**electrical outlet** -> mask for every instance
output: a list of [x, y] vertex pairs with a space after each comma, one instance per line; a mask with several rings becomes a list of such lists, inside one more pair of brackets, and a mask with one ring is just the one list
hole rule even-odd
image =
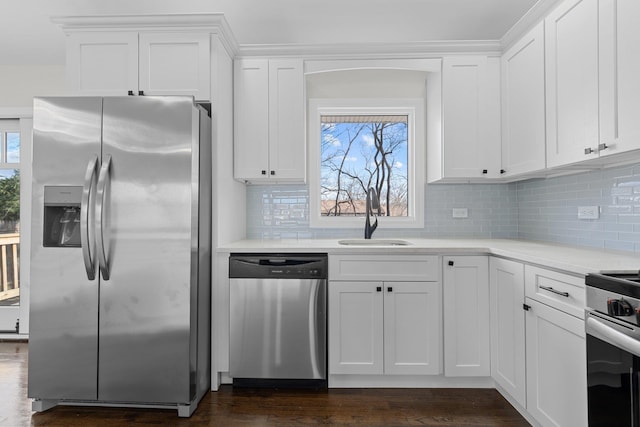
[[452, 217], [455, 218], [467, 218], [468, 216], [468, 208], [453, 208], [452, 211]]
[[600, 211], [599, 206], [581, 206], [579, 207], [578, 208], [578, 219], [599, 219], [599, 215]]

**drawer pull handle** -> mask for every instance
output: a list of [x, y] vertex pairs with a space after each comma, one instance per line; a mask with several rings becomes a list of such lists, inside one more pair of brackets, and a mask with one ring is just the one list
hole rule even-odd
[[564, 297], [569, 297], [569, 293], [556, 290], [554, 288], [550, 287], [543, 286], [539, 286], [539, 288], [553, 293]]

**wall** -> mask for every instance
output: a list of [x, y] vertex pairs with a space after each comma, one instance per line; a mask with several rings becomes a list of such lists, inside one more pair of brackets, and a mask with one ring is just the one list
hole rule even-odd
[[[439, 185], [428, 185], [426, 191], [424, 228], [419, 229], [403, 229], [391, 230], [385, 227], [383, 217], [374, 237], [471, 238], [517, 238], [640, 253], [640, 164], [629, 166], [606, 169], [555, 178], [532, 180], [509, 184]], [[308, 217], [308, 191], [305, 185], [283, 185], [279, 186], [247, 186], [247, 237], [252, 239], [361, 237], [363, 229], [340, 229], [310, 228]], [[577, 215], [578, 206], [589, 206], [600, 205], [602, 213], [598, 220], [578, 220]], [[453, 207], [468, 207], [469, 219], [453, 219], [450, 214]]]
[[65, 90], [65, 67], [62, 65], [58, 66], [54, 65], [43, 65], [41, 66], [0, 66], [0, 108], [9, 107], [33, 107], [33, 96], [40, 96], [63, 95]]

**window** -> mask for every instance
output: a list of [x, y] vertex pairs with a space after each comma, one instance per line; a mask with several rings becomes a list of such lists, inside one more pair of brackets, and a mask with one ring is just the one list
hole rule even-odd
[[407, 166], [408, 162], [407, 145], [408, 138], [407, 125], [408, 119], [407, 115], [322, 115], [321, 119], [320, 212], [321, 216], [366, 216], [365, 203], [366, 195], [369, 188], [373, 188], [379, 197], [381, 206], [381, 214], [387, 216], [407, 216]]
[[19, 271], [20, 195], [20, 128], [18, 120], [0, 119], [0, 306], [19, 305]]
[[424, 167], [424, 99], [311, 99], [309, 103], [309, 143], [310, 223], [316, 227], [361, 227], [366, 214], [365, 202], [368, 189], [373, 187], [380, 196], [381, 216], [386, 217], [380, 227], [422, 227]]

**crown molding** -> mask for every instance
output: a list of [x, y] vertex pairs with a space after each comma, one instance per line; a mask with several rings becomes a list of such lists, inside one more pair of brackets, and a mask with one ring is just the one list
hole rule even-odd
[[378, 42], [362, 43], [312, 44], [244, 44], [239, 46], [238, 56], [245, 57], [261, 56], [268, 57], [302, 57], [310, 59], [326, 59], [347, 58], [351, 59], [370, 58], [410, 58], [461, 54], [477, 54], [500, 55], [502, 51], [500, 40], [486, 40], [482, 41], [470, 40], [453, 41], [434, 41], [399, 43], [382, 43]]
[[73, 16], [53, 16], [50, 21], [57, 25], [67, 34], [78, 31], [204, 31], [217, 34], [231, 56], [237, 55], [239, 46], [223, 13], [194, 13], [192, 14], [167, 14], [129, 15]]
[[558, 4], [563, 0], [538, 0], [536, 4], [519, 20], [507, 31], [500, 41], [502, 51], [506, 51], [510, 47], [537, 24], [544, 19], [547, 14]]

